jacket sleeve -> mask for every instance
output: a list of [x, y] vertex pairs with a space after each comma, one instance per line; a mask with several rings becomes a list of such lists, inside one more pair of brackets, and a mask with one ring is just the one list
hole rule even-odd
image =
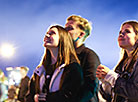
[[96, 55], [96, 53], [89, 51], [88, 51], [85, 57], [85, 61], [84, 59], [82, 63], [84, 63], [83, 70], [84, 80], [84, 84], [81, 89], [79, 93], [80, 93], [80, 98], [81, 102], [88, 102], [92, 97], [96, 102], [97, 98], [96, 97], [98, 96], [94, 96], [97, 94], [95, 94], [98, 90], [99, 81], [98, 80], [96, 77], [96, 72], [97, 68], [100, 63], [99, 57]]
[[125, 97], [131, 100], [137, 100], [138, 102], [138, 65], [137, 65], [133, 73], [129, 79], [127, 80], [121, 77], [119, 77], [116, 81], [114, 89], [115, 93], [116, 93], [121, 96]]
[[111, 87], [110, 83], [106, 82], [104, 82], [100, 85], [99, 94], [101, 94], [102, 98], [106, 100], [107, 102], [111, 102], [112, 98], [112, 85]]
[[68, 66], [67, 68], [66, 66], [61, 79], [63, 81], [61, 87], [60, 85], [60, 89], [58, 91], [54, 92], [48, 93], [47, 98], [47, 100], [46, 98], [47, 102], [77, 102], [76, 99], [78, 97], [75, 97], [80, 89], [81, 84], [82, 86], [83, 81], [83, 77], [81, 69], [78, 63], [73, 63], [69, 65]]
[[28, 87], [28, 91], [25, 98], [25, 102], [34, 102], [35, 88], [35, 80], [32, 78], [34, 78], [33, 76], [29, 82]]
[[22, 101], [23, 102], [24, 100], [24, 98], [28, 90], [28, 87], [29, 77], [26, 76], [21, 82], [21, 84], [18, 96], [18, 100]]

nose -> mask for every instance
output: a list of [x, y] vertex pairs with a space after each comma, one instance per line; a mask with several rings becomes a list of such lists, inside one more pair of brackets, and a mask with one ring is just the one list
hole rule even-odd
[[50, 36], [51, 35], [47, 34], [44, 36], [44, 40], [45, 42], [47, 38], [50, 38]]
[[120, 37], [125, 36], [125, 33], [123, 32], [119, 34]]
[[44, 35], [47, 37], [50, 37], [50, 35], [48, 34]]

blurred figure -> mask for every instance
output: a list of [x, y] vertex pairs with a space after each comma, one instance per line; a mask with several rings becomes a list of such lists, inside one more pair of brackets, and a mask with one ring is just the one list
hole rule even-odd
[[103, 65], [99, 65], [97, 69], [96, 75], [98, 78], [102, 83], [100, 92], [107, 101], [108, 102], [138, 102], [138, 22], [136, 21], [127, 21], [122, 24], [121, 27], [118, 38], [118, 43], [121, 49], [122, 49], [121, 58], [114, 71], [111, 70], [107, 67]]
[[85, 48], [84, 42], [88, 36], [89, 36], [91, 32], [91, 27], [92, 29], [90, 22], [86, 19], [76, 15], [71, 15], [73, 16], [68, 17], [66, 21], [65, 28], [70, 34], [74, 42], [74, 43], [76, 50], [77, 55], [80, 61], [81, 66], [83, 71], [84, 81], [84, 85], [82, 86], [78, 96], [76, 96], [80, 98], [80, 102], [98, 102], [98, 88], [99, 82], [97, 78], [96, 77], [96, 71], [97, 67], [100, 63], [99, 57], [97, 55], [94, 51], [86, 47]]
[[8, 90], [8, 98], [2, 102], [21, 102], [17, 100], [16, 95], [17, 95], [16, 92], [16, 87], [14, 86], [10, 86]]
[[24, 100], [26, 94], [28, 90], [28, 84], [30, 79], [29, 78], [27, 75], [29, 68], [27, 67], [22, 66], [21, 68], [20, 66], [20, 71], [22, 79], [21, 80], [19, 87], [18, 100], [22, 102], [26, 102]]
[[27, 97], [26, 102], [78, 102], [78, 97], [75, 95], [77, 95], [79, 90], [81, 90], [80, 88], [83, 83], [83, 77], [81, 68], [79, 64], [79, 60], [76, 54], [71, 37], [69, 33], [62, 27], [58, 25], [54, 25], [56, 26], [51, 26], [48, 30], [44, 38], [44, 43], [45, 51], [44, 55], [40, 64], [36, 69], [30, 83], [29, 92], [27, 95]]
[[7, 99], [7, 95], [8, 87], [8, 82], [7, 77], [5, 77], [4, 73], [0, 68], [0, 92], [1, 90], [0, 94], [1, 92], [0, 98], [0, 102], [5, 101], [3, 100]]

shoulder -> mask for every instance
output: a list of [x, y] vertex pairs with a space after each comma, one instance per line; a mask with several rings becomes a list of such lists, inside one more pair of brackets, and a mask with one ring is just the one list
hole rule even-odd
[[27, 76], [24, 76], [26, 77], [22, 80], [25, 81], [29, 81], [31, 79]]
[[87, 47], [85, 47], [82, 51], [83, 56], [84, 54], [89, 60], [89, 58], [92, 59], [90, 58], [94, 59], [98, 59], [99, 61], [99, 57], [95, 51]]
[[26, 78], [27, 79], [29, 80], [30, 79], [27, 75]]
[[73, 62], [68, 65], [64, 67], [67, 67], [65, 69], [69, 71], [75, 71], [73, 72], [79, 71], [80, 72], [82, 68], [81, 68], [80, 64], [76, 62]]
[[72, 68], [72, 69], [76, 68], [80, 68], [80, 64], [76, 62], [73, 62], [66, 66], [67, 67]]
[[92, 54], [93, 55], [98, 56], [95, 51], [87, 47], [85, 47], [82, 51], [83, 53]]
[[82, 78], [83, 74], [82, 69], [80, 65], [81, 64], [79, 64], [75, 62], [72, 62], [74, 63], [70, 63], [69, 66], [68, 64], [64, 70], [64, 75], [68, 75], [66, 76], [70, 75], [68, 76], [72, 75], [70, 76], [73, 77], [79, 78], [77, 77]]

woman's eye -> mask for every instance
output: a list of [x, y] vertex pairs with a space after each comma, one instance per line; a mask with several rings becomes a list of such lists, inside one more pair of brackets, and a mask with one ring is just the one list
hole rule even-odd
[[125, 31], [126, 33], [130, 33], [130, 32], [127, 28]]
[[53, 31], [46, 33], [50, 35], [52, 35], [56, 33]]

